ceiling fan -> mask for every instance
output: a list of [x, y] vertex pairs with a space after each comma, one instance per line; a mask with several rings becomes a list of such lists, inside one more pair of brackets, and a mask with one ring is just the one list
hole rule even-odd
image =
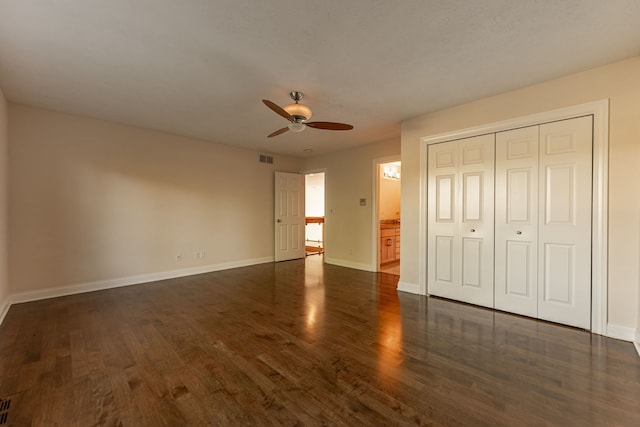
[[293, 91], [289, 94], [295, 103], [287, 105], [283, 108], [279, 106], [271, 101], [264, 99], [262, 100], [265, 105], [278, 114], [291, 122], [288, 126], [275, 131], [267, 136], [269, 138], [282, 134], [290, 130], [294, 132], [302, 132], [307, 126], [318, 129], [335, 130], [349, 130], [353, 129], [353, 125], [333, 122], [318, 121], [308, 122], [312, 115], [311, 109], [305, 105], [298, 102], [305, 96], [302, 92], [297, 91]]

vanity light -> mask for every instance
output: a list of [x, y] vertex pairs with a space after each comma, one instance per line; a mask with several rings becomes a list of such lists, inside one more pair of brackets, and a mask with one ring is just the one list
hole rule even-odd
[[400, 173], [395, 166], [384, 166], [383, 172], [383, 176], [385, 179], [394, 180], [399, 180], [400, 178]]

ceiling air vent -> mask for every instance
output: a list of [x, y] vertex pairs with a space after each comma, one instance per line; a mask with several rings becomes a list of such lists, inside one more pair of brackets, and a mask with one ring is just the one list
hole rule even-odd
[[271, 156], [264, 155], [260, 155], [259, 157], [259, 161], [263, 163], [273, 164], [273, 157]]

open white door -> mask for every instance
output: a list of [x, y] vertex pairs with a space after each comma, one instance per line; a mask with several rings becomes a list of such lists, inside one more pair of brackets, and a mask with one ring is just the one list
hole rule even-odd
[[283, 261], [305, 257], [305, 214], [304, 210], [305, 204], [305, 175], [280, 172], [275, 172], [275, 262]]

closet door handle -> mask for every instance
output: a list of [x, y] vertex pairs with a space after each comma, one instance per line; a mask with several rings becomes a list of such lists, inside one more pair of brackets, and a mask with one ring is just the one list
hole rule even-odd
[[469, 230], [472, 232], [473, 232], [477, 231], [474, 229]]
[[517, 235], [521, 235], [523, 233], [521, 231], [517, 231], [516, 233]]

